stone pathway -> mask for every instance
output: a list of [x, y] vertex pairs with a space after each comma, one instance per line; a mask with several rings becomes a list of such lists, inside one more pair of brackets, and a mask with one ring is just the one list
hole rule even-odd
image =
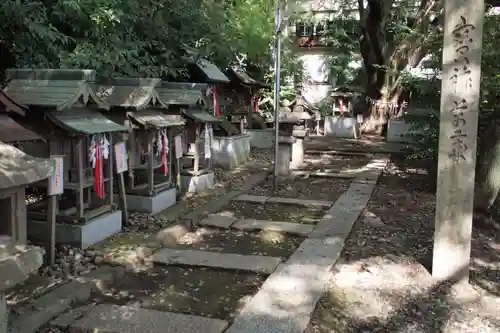
[[[353, 178], [348, 190], [335, 201], [275, 197], [246, 194], [257, 184], [249, 184], [244, 191], [233, 191], [185, 216], [181, 219], [199, 227], [194, 232], [179, 224], [157, 234], [156, 239], [162, 239], [159, 246], [151, 256], [145, 254], [147, 267], [128, 272], [113, 284], [105, 288], [110, 296], [97, 299], [101, 304], [74, 309], [52, 321], [51, 326], [78, 332], [99, 331], [113, 333], [157, 332], [168, 333], [206, 332], [211, 333], [260, 333], [264, 332], [303, 333], [310, 316], [330, 277], [330, 269], [338, 258], [352, 226], [364, 208], [388, 159], [381, 155], [375, 155], [370, 163]], [[249, 216], [236, 216], [226, 209], [232, 202], [258, 205], [265, 212], [267, 207], [288, 207], [268, 218], [256, 219]], [[303, 223], [287, 218], [292, 210], [323, 209], [324, 215], [312, 223]], [[254, 286], [236, 292], [230, 288], [248, 283], [254, 280]], [[133, 295], [134, 288], [144, 288], [142, 295]], [[205, 277], [209, 272], [214, 278]], [[174, 236], [168, 238], [174, 228]], [[220, 296], [217, 301], [211, 298]], [[133, 280], [135, 285], [127, 284]]]

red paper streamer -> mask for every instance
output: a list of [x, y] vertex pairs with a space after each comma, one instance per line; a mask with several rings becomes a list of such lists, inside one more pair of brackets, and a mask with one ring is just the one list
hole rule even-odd
[[99, 142], [96, 142], [96, 154], [95, 158], [96, 158], [94, 173], [95, 183], [95, 190], [96, 194], [99, 198], [104, 199], [105, 195], [104, 185], [103, 172], [103, 168], [102, 153], [101, 146]]
[[258, 105], [260, 97], [258, 94], [255, 94], [253, 98], [253, 112], [256, 113], [258, 112]]
[[214, 113], [219, 119], [221, 116], [220, 107], [217, 92], [216, 87], [213, 87], [213, 91], [214, 107]]
[[163, 132], [161, 135], [162, 139], [162, 158], [163, 166], [164, 176], [166, 176], [168, 172], [167, 157], [167, 143], [166, 136]]

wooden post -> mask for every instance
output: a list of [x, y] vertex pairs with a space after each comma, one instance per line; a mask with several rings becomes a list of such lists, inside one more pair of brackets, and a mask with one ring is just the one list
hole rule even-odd
[[108, 143], [109, 141], [109, 151], [108, 176], [109, 180], [107, 183], [108, 198], [107, 200], [109, 205], [113, 207], [114, 198], [113, 187], [114, 181], [113, 183], [114, 167], [114, 155], [112, 151], [113, 145], [112, 133], [110, 133]]
[[241, 116], [240, 117], [240, 133], [243, 134], [245, 133], [245, 127], [244, 129], [245, 122], [244, 124], [245, 117]]
[[125, 227], [129, 225], [129, 220], [127, 203], [126, 198], [125, 184], [124, 177], [123, 173], [128, 170], [129, 166], [127, 163], [125, 151], [126, 149], [126, 145], [124, 142], [120, 142], [113, 146], [113, 150], [111, 155], [114, 155], [117, 177], [118, 192], [119, 204], [120, 209], [122, 213], [122, 223]]
[[148, 188], [148, 192], [151, 196], [152, 195], [154, 191], [154, 158], [153, 143], [154, 133], [150, 131], [148, 131], [147, 136], [147, 155], [148, 161], [147, 170]]
[[57, 195], [49, 195], [49, 200], [47, 214], [50, 232], [48, 250], [49, 248], [48, 258], [50, 265], [55, 265], [55, 257], [56, 235], [56, 225], [57, 203]]
[[130, 136], [128, 141], [129, 145], [129, 153], [130, 151], [128, 162], [129, 163], [128, 168], [128, 185], [130, 189], [134, 189], [135, 188], [134, 175], [133, 165], [136, 163], [137, 155], [136, 147], [137, 143], [136, 141], [135, 130], [130, 131]]
[[174, 139], [175, 154], [176, 162], [176, 182], [179, 192], [180, 194], [182, 189], [181, 182], [181, 162], [183, 155], [183, 150], [182, 137], [181, 135], [177, 135]]
[[195, 173], [199, 171], [200, 165], [200, 154], [199, 150], [200, 136], [200, 123], [195, 122], [196, 130], [196, 135], [194, 149], [194, 163], [193, 170]]
[[76, 153], [77, 153], [77, 169], [78, 175], [77, 179], [78, 183], [77, 196], [77, 215], [78, 219], [82, 219], [84, 216], [84, 181], [87, 181], [84, 178], [83, 168], [84, 162], [83, 163], [84, 149], [84, 141], [82, 137], [78, 138]]
[[468, 280], [471, 240], [477, 136], [481, 65], [481, 55], [484, 12], [484, 0], [473, 1], [461, 0], [445, 0], [445, 21], [441, 99], [441, 106], [437, 194], [432, 275], [439, 280], [451, 279], [464, 281]]
[[54, 160], [55, 165], [54, 174], [53, 176], [49, 177], [48, 183], [47, 194], [49, 198], [47, 210], [47, 216], [49, 227], [49, 234], [47, 248], [48, 258], [47, 258], [50, 265], [54, 265], [55, 263], [56, 228], [57, 204], [57, 195], [64, 193], [64, 164], [64, 157], [60, 156], [51, 156]]

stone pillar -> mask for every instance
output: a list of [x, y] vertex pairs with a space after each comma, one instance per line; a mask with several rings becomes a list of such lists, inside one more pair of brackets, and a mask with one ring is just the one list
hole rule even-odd
[[307, 136], [309, 132], [310, 131], [306, 129], [304, 130], [294, 130], [292, 134], [296, 141], [292, 144], [292, 148], [291, 165], [290, 164], [291, 169], [297, 169], [304, 161], [304, 141]]
[[290, 165], [292, 154], [292, 146], [296, 140], [292, 137], [285, 136], [279, 137], [278, 146], [278, 174], [283, 176], [289, 175], [290, 171]]
[[0, 292], [0, 333], [8, 333], [8, 316], [9, 314], [5, 297], [5, 293]]
[[441, 99], [437, 194], [432, 275], [439, 280], [449, 279], [468, 280], [468, 271], [470, 259], [475, 167], [476, 161], [476, 149], [480, 84], [482, 36], [484, 16], [484, 0], [473, 1], [461, 0], [445, 0], [445, 21]]

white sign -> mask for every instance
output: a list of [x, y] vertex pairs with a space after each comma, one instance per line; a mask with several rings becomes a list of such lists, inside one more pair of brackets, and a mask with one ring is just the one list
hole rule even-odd
[[48, 188], [48, 195], [51, 196], [61, 194], [64, 192], [64, 172], [63, 163], [64, 161], [63, 156], [51, 156], [50, 158], [54, 160], [55, 167], [53, 176], [49, 177]]
[[116, 165], [116, 172], [119, 174], [124, 172], [128, 170], [127, 157], [127, 150], [125, 142], [120, 142], [115, 144], [114, 148]]
[[174, 141], [175, 139], [175, 149], [176, 159], [182, 158], [183, 157], [182, 140], [182, 136], [180, 135], [176, 136], [175, 135]]

